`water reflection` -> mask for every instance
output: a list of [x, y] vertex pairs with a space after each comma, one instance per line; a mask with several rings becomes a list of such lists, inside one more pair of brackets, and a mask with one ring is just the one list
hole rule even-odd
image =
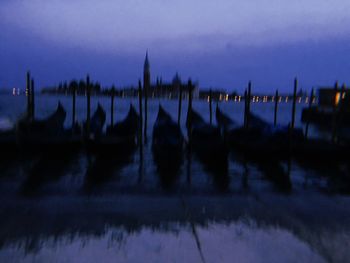
[[121, 153], [113, 152], [115, 153], [106, 153], [88, 154], [87, 157], [87, 168], [85, 176], [85, 180], [83, 188], [84, 192], [90, 194], [99, 192], [104, 193], [108, 192], [106, 188], [100, 187], [111, 181], [118, 181], [119, 174], [121, 169], [133, 162], [133, 155], [134, 151], [129, 152]]
[[184, 152], [182, 150], [178, 151], [173, 151], [166, 149], [160, 149], [154, 146], [152, 148], [153, 159], [156, 166], [157, 173], [159, 177], [160, 183], [163, 189], [169, 192], [169, 191], [174, 190], [175, 185], [180, 174], [180, 169], [183, 163], [183, 156]]
[[[321, 262], [325, 260], [332, 262], [346, 262], [349, 257], [349, 196], [338, 196], [338, 193], [350, 193], [349, 164], [339, 164], [308, 166], [293, 162], [288, 170], [285, 162], [271, 162], [264, 165], [235, 156], [225, 163], [209, 166], [190, 150], [183, 154], [184, 159], [177, 175], [164, 180], [155, 172], [150, 143], [136, 150], [131, 159], [115, 160], [94, 155], [88, 160], [86, 153], [79, 157], [26, 155], [10, 157], [9, 153], [3, 149], [0, 164], [0, 262], [19, 261], [29, 262], [76, 261], [118, 261], [144, 262], [146, 258], [153, 262], [201, 262], [193, 229], [194, 225], [205, 262]], [[38, 116], [43, 117], [51, 111], [49, 106], [56, 105], [57, 97], [38, 97]], [[228, 103], [221, 106], [229, 113], [237, 120], [242, 120], [243, 104], [233, 105]], [[255, 103], [252, 109], [273, 120], [273, 109]], [[159, 103], [150, 100], [149, 123], [148, 128], [152, 129]], [[78, 99], [77, 118], [82, 121], [85, 117], [85, 100], [82, 96]], [[281, 121], [289, 121], [290, 109], [281, 104]], [[171, 186], [177, 189], [175, 194], [165, 195], [159, 188], [159, 181], [164, 188]], [[119, 100], [118, 113], [127, 111], [130, 102]], [[17, 194], [22, 186], [25, 191], [34, 194], [36, 198], [27, 198]], [[176, 113], [177, 101], [167, 101], [170, 113]], [[207, 105], [195, 100], [194, 105], [203, 112], [207, 112]], [[184, 200], [191, 216], [191, 221], [185, 211], [181, 201]], [[81, 195], [81, 189], [87, 189], [87, 193], [99, 193], [91, 196]], [[69, 109], [70, 98], [62, 99]], [[275, 189], [290, 193], [288, 195], [276, 193]], [[19, 111], [10, 118], [15, 122]], [[217, 195], [217, 189], [228, 194]], [[184, 106], [182, 113], [184, 117], [187, 110]], [[71, 125], [71, 120], [67, 118], [67, 124]], [[186, 129], [182, 121], [182, 130]]]
[[[20, 189], [20, 193], [26, 196], [38, 195], [42, 186], [49, 182], [55, 182], [59, 180], [62, 176], [67, 175], [68, 171], [73, 170], [77, 162], [79, 154], [76, 152], [67, 153], [63, 154], [57, 153], [51, 151], [36, 155], [32, 155], [30, 160], [27, 159], [28, 163], [26, 169], [26, 177]], [[52, 190], [50, 193], [52, 194]]]
[[[241, 220], [229, 223], [209, 223], [205, 226], [197, 225], [196, 230], [203, 255], [202, 260], [193, 233], [189, 224], [169, 224], [160, 228], [153, 228], [145, 226], [135, 231], [130, 231], [124, 228], [108, 228], [103, 234], [87, 236], [83, 235], [65, 236], [57, 239], [52, 237], [38, 241], [39, 246], [34, 250], [26, 241], [20, 241], [15, 245], [3, 247], [0, 252], [0, 261], [5, 262], [11, 259], [15, 262], [50, 262], [54, 261], [69, 262], [195, 262], [306, 262], [326, 262], [330, 260], [338, 262], [345, 262], [350, 253], [344, 249], [346, 245], [340, 242], [349, 242], [350, 235], [338, 233], [333, 235], [334, 240], [338, 246], [338, 253], [334, 253], [332, 247], [324, 246], [324, 239], [328, 236], [321, 232], [319, 238], [315, 237], [306, 240], [290, 231], [276, 226], [261, 226], [250, 220]], [[330, 251], [331, 255], [327, 256]]]

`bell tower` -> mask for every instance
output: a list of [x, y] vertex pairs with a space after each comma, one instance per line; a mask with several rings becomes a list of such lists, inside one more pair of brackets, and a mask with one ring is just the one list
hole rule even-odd
[[144, 64], [144, 80], [143, 78], [144, 90], [146, 90], [147, 91], [150, 87], [150, 66], [148, 56], [148, 52], [147, 50]]

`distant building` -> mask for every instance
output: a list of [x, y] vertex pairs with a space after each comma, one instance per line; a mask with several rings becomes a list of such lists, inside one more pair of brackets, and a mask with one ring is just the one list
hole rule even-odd
[[187, 99], [191, 84], [192, 90], [193, 98], [198, 98], [199, 96], [198, 83], [193, 83], [189, 80], [187, 83], [183, 83], [178, 73], [176, 73], [172, 81], [173, 82], [163, 82], [162, 79], [157, 77], [156, 82], [152, 84], [150, 78], [150, 65], [148, 56], [148, 52], [146, 54], [144, 65], [144, 91], [146, 87], [149, 98], [150, 97], [155, 97], [174, 98], [178, 98], [180, 94], [180, 89], [182, 89], [182, 97]]
[[350, 110], [350, 90], [346, 89], [337, 89], [330, 87], [322, 87], [318, 89], [318, 102], [319, 106], [324, 107], [332, 107], [341, 103], [346, 109]]

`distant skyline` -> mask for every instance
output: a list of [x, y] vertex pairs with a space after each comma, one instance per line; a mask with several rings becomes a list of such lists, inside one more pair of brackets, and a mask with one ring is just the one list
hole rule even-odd
[[350, 84], [350, 11], [350, 1], [341, 0], [317, 0], [302, 1], [268, 0], [233, 1], [227, 0], [212, 1], [186, 0], [173, 1], [165, 0], [96, 1], [88, 0], [54, 0], [50, 1], [40, 0], [23, 1], [17, 0], [3, 0], [0, 4], [0, 28], [1, 32], [0, 51], [0, 87], [25, 87], [25, 72], [29, 69], [35, 78], [38, 87], [56, 84], [60, 81], [84, 78], [88, 72], [92, 79], [101, 82], [102, 86], [114, 84], [118, 86], [137, 84], [138, 79], [142, 78], [143, 60], [147, 49], [149, 53], [152, 82], [158, 76], [170, 81], [177, 71], [185, 82], [189, 77], [198, 81], [201, 88], [217, 88], [242, 91], [250, 79], [256, 91], [273, 91], [278, 87], [282, 92], [291, 91], [294, 77], [298, 77], [301, 88], [305, 90], [318, 85], [333, 85], [336, 80]]

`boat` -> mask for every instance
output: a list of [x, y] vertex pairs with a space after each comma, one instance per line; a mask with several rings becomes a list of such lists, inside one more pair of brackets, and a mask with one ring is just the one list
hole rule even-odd
[[249, 119], [247, 127], [240, 127], [229, 117], [225, 114], [217, 106], [216, 113], [216, 118], [219, 126], [224, 132], [225, 140], [230, 147], [245, 155], [243, 156], [253, 159], [261, 159], [261, 160], [273, 158], [280, 159], [285, 159], [289, 157], [290, 153], [290, 140], [297, 141], [303, 141], [304, 136], [301, 129], [295, 129], [291, 131], [288, 126], [274, 126], [265, 121], [253, 113], [249, 113], [248, 118]]
[[45, 119], [41, 120], [30, 120], [27, 118], [21, 119], [17, 124], [17, 131], [22, 134], [55, 135], [62, 133], [64, 130], [64, 122], [66, 118], [66, 112], [59, 101], [55, 112]]
[[180, 127], [163, 108], [160, 104], [159, 107], [157, 118], [153, 127], [152, 142], [152, 149], [154, 160], [156, 164], [158, 172], [160, 176], [162, 185], [166, 188], [170, 188], [176, 178], [178, 172], [183, 160], [183, 154], [184, 138]]
[[[88, 137], [89, 139], [91, 138], [93, 139], [101, 135], [102, 135], [103, 127], [106, 120], [106, 114], [99, 102], [96, 110], [90, 120], [90, 124]], [[84, 123], [85, 133], [87, 132], [87, 122]]]
[[1, 160], [3, 160], [7, 158], [13, 158], [17, 153], [18, 149], [16, 131], [13, 129], [8, 129], [6, 130], [0, 130], [0, 156]]
[[[341, 162], [346, 161], [349, 155], [350, 151], [349, 147], [345, 144], [335, 144], [326, 140], [317, 138], [305, 138], [302, 129], [296, 128], [292, 130], [287, 126], [274, 126], [266, 122], [254, 114], [250, 113], [249, 118], [249, 124], [247, 128], [242, 127], [230, 129], [226, 131], [226, 140], [232, 148], [244, 154], [244, 156], [254, 160], [263, 160], [267, 161], [271, 159], [278, 160], [283, 160], [292, 157], [304, 164], [309, 163], [319, 163], [320, 161], [329, 162]], [[229, 118], [226, 114], [223, 118], [224, 113], [217, 109], [217, 121], [220, 127], [225, 127], [227, 122], [221, 120]]]
[[339, 89], [332, 87], [322, 87], [318, 89], [318, 103], [315, 105], [310, 104], [308, 108], [303, 108], [302, 113], [301, 121], [307, 123], [313, 124], [322, 129], [327, 130], [332, 130], [335, 124], [340, 127], [350, 127], [350, 96], [349, 89], [344, 89], [346, 88]]
[[138, 132], [140, 123], [140, 119], [139, 115], [136, 110], [132, 104], [130, 104], [130, 107], [127, 115], [124, 119], [123, 121], [118, 122], [112, 126], [112, 125], [108, 126], [107, 129], [106, 134], [111, 136], [126, 137], [130, 136], [135, 137], [136, 137]]
[[200, 147], [200, 145], [196, 145], [204, 142], [203, 148], [204, 147], [210, 146], [210, 144], [216, 145], [218, 146], [222, 140], [219, 127], [215, 127], [215, 126], [205, 122], [203, 118], [195, 111], [191, 109], [188, 113], [187, 118], [186, 125], [188, 133], [189, 138], [193, 139], [192, 140], [192, 144], [197, 146]]
[[41, 120], [36, 120], [22, 119], [18, 121], [16, 128], [17, 143], [21, 151], [40, 152], [44, 151], [57, 152], [75, 150], [80, 147], [80, 135], [73, 136], [72, 133], [64, 128], [64, 123], [66, 116], [66, 112], [60, 102], [59, 102], [55, 112], [45, 119]]
[[[203, 118], [197, 112], [192, 109], [188, 111], [186, 124], [188, 133], [189, 141], [189, 145], [190, 149], [193, 149], [196, 154], [202, 162], [204, 166], [207, 171], [215, 176], [219, 176], [219, 178], [227, 178], [228, 160], [228, 153], [227, 148], [221, 135], [220, 128], [205, 122]], [[227, 180], [219, 180], [226, 183], [221, 187], [225, 187], [226, 185]]]
[[93, 140], [89, 140], [88, 145], [88, 150], [95, 152], [100, 154], [104, 152], [106, 153], [121, 154], [126, 154], [132, 152], [135, 148], [137, 144], [138, 135], [140, 126], [140, 118], [134, 107], [131, 104], [127, 115], [122, 121], [118, 122], [112, 126], [108, 126], [104, 134], [99, 133], [97, 137], [96, 135]]

